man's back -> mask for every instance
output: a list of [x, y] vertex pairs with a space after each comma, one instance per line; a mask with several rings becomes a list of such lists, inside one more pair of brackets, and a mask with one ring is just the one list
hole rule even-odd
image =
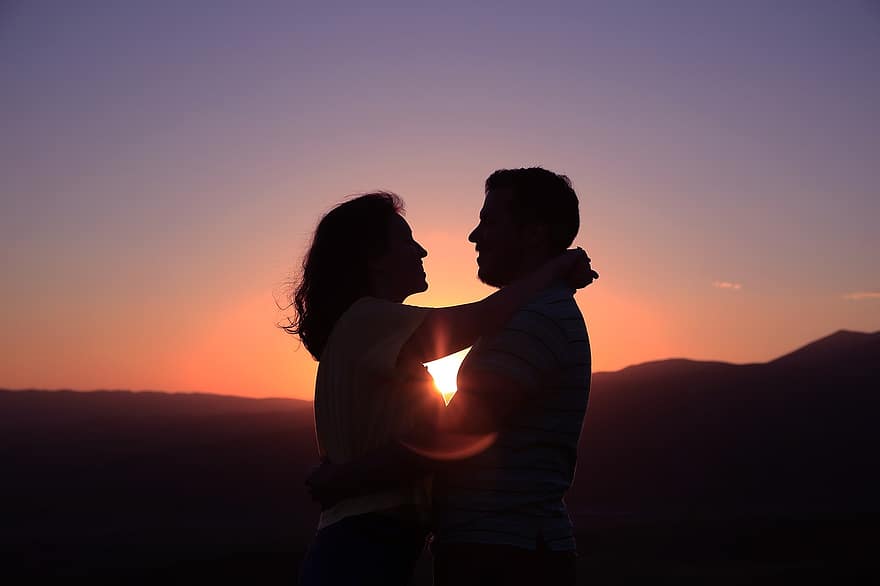
[[[462, 365], [460, 375], [464, 379], [471, 373], [483, 370], [497, 373], [515, 381], [527, 390], [526, 398], [499, 428], [496, 443], [479, 455], [436, 475], [434, 486], [435, 540], [438, 544], [467, 543], [502, 545], [535, 550], [570, 551], [575, 549], [572, 526], [562, 498], [573, 481], [578, 441], [588, 400], [591, 361], [589, 342], [583, 318], [574, 300], [572, 289], [558, 287], [550, 289], [518, 312], [500, 332], [476, 344]], [[503, 390], [469, 389], [461, 392], [491, 392], [490, 401], [505, 401]]]

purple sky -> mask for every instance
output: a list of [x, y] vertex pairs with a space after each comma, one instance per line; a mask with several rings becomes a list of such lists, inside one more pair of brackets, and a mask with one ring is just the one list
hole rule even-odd
[[553, 3], [335, 3], [178, 1], [25, 1], [0, 3], [0, 148], [3, 351], [0, 387], [146, 388], [309, 396], [314, 367], [305, 352], [271, 326], [280, 318], [272, 299], [297, 261], [320, 214], [347, 194], [383, 187], [403, 195], [416, 236], [428, 249], [429, 292], [410, 299], [413, 304], [440, 305], [471, 300], [489, 291], [474, 280], [473, 252], [465, 239], [480, 209], [482, 180], [495, 168], [539, 164], [570, 175], [582, 199], [582, 231], [577, 243], [588, 249], [603, 279], [578, 297], [590, 327], [597, 370], [673, 356], [736, 361], [763, 361], [840, 328], [880, 330], [880, 66], [880, 4], [876, 1], [624, 1]]

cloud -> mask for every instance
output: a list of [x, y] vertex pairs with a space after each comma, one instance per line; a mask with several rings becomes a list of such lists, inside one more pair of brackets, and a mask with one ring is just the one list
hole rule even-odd
[[842, 296], [844, 299], [857, 301], [873, 299], [880, 299], [880, 291], [858, 291], [856, 292], [848, 293]]
[[741, 283], [730, 282], [726, 281], [714, 281], [711, 286], [721, 289], [736, 290], [740, 290], [742, 287]]

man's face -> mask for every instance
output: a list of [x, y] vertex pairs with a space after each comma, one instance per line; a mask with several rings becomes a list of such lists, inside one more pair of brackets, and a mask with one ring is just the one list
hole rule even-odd
[[511, 193], [507, 190], [492, 190], [487, 193], [481, 211], [478, 225], [467, 238], [476, 245], [478, 269], [478, 279], [491, 286], [500, 287], [507, 285], [517, 277], [523, 260], [524, 246], [521, 236], [521, 229], [516, 223], [510, 211], [510, 203]]

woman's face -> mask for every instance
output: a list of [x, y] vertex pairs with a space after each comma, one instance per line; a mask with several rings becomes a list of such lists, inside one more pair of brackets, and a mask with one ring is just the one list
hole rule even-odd
[[419, 243], [414, 240], [410, 226], [400, 215], [396, 214], [389, 222], [386, 251], [369, 264], [374, 285], [378, 290], [385, 293], [385, 297], [395, 301], [403, 301], [407, 296], [427, 290], [428, 286], [422, 260], [428, 253]]

